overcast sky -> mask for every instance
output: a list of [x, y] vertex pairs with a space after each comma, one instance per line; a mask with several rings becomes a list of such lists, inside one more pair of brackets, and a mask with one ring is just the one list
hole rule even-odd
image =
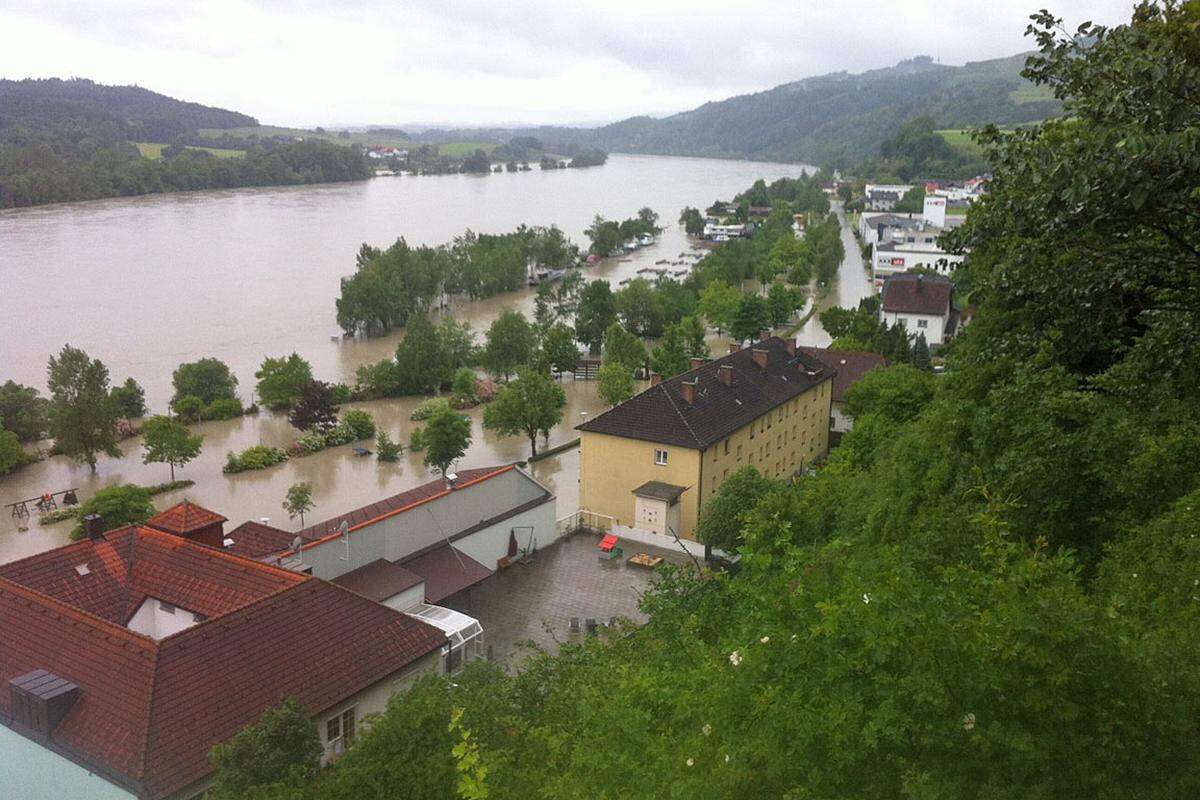
[[859, 72], [924, 53], [951, 65], [1012, 54], [1031, 47], [1023, 35], [1031, 11], [1047, 5], [1073, 27], [1086, 19], [1112, 24], [1128, 20], [1133, 0], [810, 0], [739, 2], [696, 0], [412, 0], [69, 0], [0, 0], [0, 77], [79, 76], [110, 84], [135, 84], [180, 98], [242, 111], [270, 124], [293, 125], [438, 122], [469, 124], [609, 121], [640, 113], [662, 115], [733, 95], [836, 70]]

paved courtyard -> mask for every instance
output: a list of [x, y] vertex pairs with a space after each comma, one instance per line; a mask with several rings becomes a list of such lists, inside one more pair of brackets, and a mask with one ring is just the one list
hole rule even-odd
[[622, 540], [624, 555], [618, 560], [601, 562], [598, 557], [599, 534], [577, 533], [537, 552], [530, 564], [514, 564], [480, 583], [444, 600], [442, 604], [471, 615], [481, 622], [485, 635], [485, 646], [491, 649], [493, 659], [508, 666], [517, 665], [530, 651], [518, 645], [531, 640], [551, 652], [556, 652], [559, 643], [582, 639], [586, 633], [571, 634], [570, 618], [579, 618], [582, 628], [589, 617], [605, 624], [612, 617], [623, 617], [639, 623], [646, 619], [636, 605], [652, 579], [655, 571], [625, 563], [627, 558], [637, 552], [645, 552], [675, 563], [689, 563], [686, 555]]

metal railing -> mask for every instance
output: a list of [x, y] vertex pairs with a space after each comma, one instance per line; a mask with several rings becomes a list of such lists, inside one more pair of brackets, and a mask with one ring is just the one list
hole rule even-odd
[[613, 517], [581, 509], [556, 521], [556, 534], [559, 536], [571, 534], [582, 531], [601, 533], [611, 533], [616, 522]]

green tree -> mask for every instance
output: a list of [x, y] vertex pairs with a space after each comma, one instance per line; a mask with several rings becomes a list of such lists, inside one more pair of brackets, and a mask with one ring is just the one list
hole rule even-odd
[[421, 436], [421, 440], [425, 448], [424, 462], [426, 466], [438, 469], [444, 478], [450, 465], [462, 457], [471, 443], [471, 423], [469, 417], [454, 411], [447, 406], [441, 406], [431, 415]]
[[933, 369], [929, 347], [925, 337], [924, 333], [919, 333], [913, 345], [910, 356], [910, 362], [915, 368], [927, 371], [931, 371]]
[[116, 423], [119, 412], [110, 395], [107, 368], [97, 359], [93, 360], [83, 351], [68, 345], [55, 357], [50, 358], [48, 368], [48, 385], [51, 397], [51, 430], [57, 450], [89, 466], [92, 472], [96, 472], [97, 456], [102, 453], [115, 458], [121, 454], [116, 441]]
[[414, 314], [408, 321], [403, 338], [397, 347], [394, 372], [395, 385], [400, 394], [410, 395], [434, 393], [453, 378], [453, 367], [437, 331], [425, 314]]
[[661, 300], [653, 285], [644, 278], [639, 278], [633, 280], [615, 296], [615, 307], [622, 324], [631, 332], [640, 337], [657, 337], [662, 334], [665, 320], [665, 314]]
[[209, 755], [214, 771], [214, 780], [210, 793], [216, 800], [233, 800], [255, 795], [256, 790], [275, 789], [284, 795], [300, 791], [308, 779], [315, 774], [320, 764], [323, 752], [317, 727], [296, 698], [290, 697], [277, 706], [266, 709], [257, 722], [242, 729], [228, 742], [215, 745]]
[[685, 207], [680, 214], [679, 223], [684, 225], [686, 234], [690, 236], [698, 236], [703, 233], [705, 226], [705, 219], [699, 210], [691, 207]]
[[478, 402], [476, 390], [477, 375], [472, 368], [463, 366], [458, 369], [453, 377], [451, 392], [456, 405], [464, 407], [474, 405]]
[[551, 328], [544, 337], [541, 349], [542, 355], [546, 362], [555, 373], [573, 372], [581, 356], [580, 350], [575, 343], [575, 334], [571, 328], [561, 323]]
[[21, 442], [31, 442], [43, 438], [49, 429], [48, 402], [40, 396], [37, 390], [8, 380], [0, 388], [0, 425], [17, 436]]
[[192, 422], [198, 422], [203, 418], [205, 407], [202, 400], [198, 397], [190, 395], [178, 399], [172, 405], [179, 418], [185, 420]]
[[607, 280], [596, 280], [586, 284], [583, 288], [580, 297], [575, 322], [576, 338], [587, 346], [592, 354], [599, 352], [605, 331], [616, 319], [616, 312], [614, 296]]
[[[917, 186], [908, 190], [900, 200], [895, 205], [893, 209], [894, 213], [923, 213], [924, 209], [925, 191], [924, 186]], [[935, 134], [936, 138], [945, 143], [941, 136]]]
[[741, 293], [737, 288], [733, 287], [721, 280], [713, 280], [705, 287], [700, 296], [698, 306], [699, 313], [703, 315], [710, 325], [719, 331], [728, 330], [732, 327], [741, 301]]
[[376, 450], [379, 460], [385, 462], [396, 462], [403, 453], [403, 447], [399, 444], [391, 439], [385, 430], [380, 429], [376, 435]]
[[152, 416], [144, 421], [142, 430], [144, 451], [143, 463], [167, 463], [170, 468], [170, 481], [175, 482], [175, 468], [184, 466], [199, 455], [204, 436], [200, 435], [192, 435], [184, 423], [177, 419], [165, 416]]
[[333, 389], [327, 382], [310, 380], [301, 390], [292, 408], [288, 418], [291, 425], [300, 430], [322, 430], [330, 427], [336, 423], [338, 407], [335, 403]]
[[788, 321], [797, 309], [803, 305], [804, 299], [802, 291], [794, 287], [776, 283], [771, 286], [767, 296], [767, 308], [770, 324], [775, 327], [779, 327]]
[[204, 407], [220, 399], [236, 399], [237, 378], [232, 373], [227, 365], [218, 359], [209, 357], [182, 364], [173, 372], [172, 379], [174, 394], [170, 406], [179, 413], [176, 405], [182, 398], [191, 396], [198, 397]]
[[905, 363], [882, 370], [872, 370], [851, 386], [846, 395], [847, 412], [856, 419], [872, 414], [880, 414], [894, 422], [900, 423], [912, 420], [933, 400], [937, 382], [930, 373]]
[[363, 409], [350, 409], [343, 412], [340, 424], [350, 430], [355, 440], [369, 439], [376, 435], [376, 426], [374, 418], [371, 413]]
[[494, 375], [506, 381], [519, 366], [531, 363], [537, 348], [537, 332], [519, 311], [505, 310], [494, 320], [486, 334], [486, 342], [482, 356], [483, 365]]
[[711, 351], [705, 339], [706, 331], [702, 322], [695, 316], [684, 316], [677, 325], [681, 337], [685, 354], [690, 358], [702, 358], [706, 360], [711, 359]]
[[145, 416], [147, 412], [144, 389], [130, 376], [121, 386], [112, 389], [111, 396], [121, 416], [130, 419], [136, 419]]
[[743, 519], [752, 512], [756, 504], [778, 484], [763, 476], [754, 466], [746, 466], [737, 470], [721, 483], [716, 494], [710, 497], [701, 510], [697, 533], [698, 538], [707, 545], [732, 553], [742, 545]]
[[16, 434], [0, 427], [0, 475], [6, 474], [27, 461], [27, 457]]
[[298, 482], [289, 487], [282, 505], [283, 509], [287, 512], [290, 519], [300, 518], [300, 526], [304, 528], [304, 514], [315, 507], [311, 485], [305, 482]]
[[741, 341], [752, 339], [757, 339], [759, 334], [771, 327], [768, 307], [765, 299], [755, 294], [748, 294], [741, 297], [730, 332], [734, 339]]
[[597, 376], [599, 396], [610, 406], [618, 405], [633, 396], [635, 385], [631, 372], [623, 363], [612, 361], [602, 364]]
[[614, 321], [605, 331], [603, 341], [603, 356], [606, 363], [616, 362], [625, 366], [628, 371], [632, 373], [644, 366], [648, 357], [645, 345], [637, 336], [630, 332], [618, 322]]
[[566, 399], [564, 390], [547, 376], [526, 368], [520, 368], [516, 378], [498, 392], [495, 399], [484, 409], [484, 426], [502, 436], [525, 434], [530, 443], [532, 457], [537, 456], [537, 437], [539, 433], [547, 433], [562, 420]]
[[85, 534], [82, 521], [84, 517], [95, 514], [102, 517], [104, 531], [109, 531], [129, 525], [144, 522], [156, 513], [150, 499], [150, 492], [145, 488], [131, 484], [114, 484], [101, 489], [79, 506], [78, 523], [71, 533], [71, 539], [81, 539]]
[[268, 408], [275, 410], [289, 409], [297, 403], [305, 390], [313, 381], [311, 367], [308, 362], [295, 353], [285, 357], [269, 357], [264, 360], [260, 368], [255, 374], [257, 381], [257, 392], [260, 399]]
[[651, 370], [665, 378], [670, 378], [687, 371], [690, 367], [689, 358], [686, 351], [683, 335], [678, 325], [669, 325], [666, 330], [659, 344], [651, 353]]

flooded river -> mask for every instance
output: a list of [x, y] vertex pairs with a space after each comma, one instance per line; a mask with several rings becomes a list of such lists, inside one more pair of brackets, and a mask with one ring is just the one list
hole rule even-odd
[[[171, 393], [170, 374], [179, 363], [209, 355], [223, 359], [238, 375], [243, 400], [252, 393], [254, 371], [264, 356], [298, 352], [310, 361], [319, 379], [351, 382], [357, 365], [390, 356], [399, 337], [330, 341], [337, 333], [334, 304], [340, 276], [353, 272], [354, 254], [362, 241], [383, 246], [402, 235], [412, 244], [440, 244], [467, 229], [501, 233], [522, 224], [558, 224], [580, 245], [595, 214], [621, 219], [648, 205], [659, 213], [665, 230], [658, 243], [630, 257], [588, 269], [585, 276], [617, 282], [660, 259], [676, 260], [692, 247], [675, 221], [683, 205], [703, 207], [749, 186], [755, 179], [800, 175], [799, 165], [615, 155], [604, 168], [491, 175], [380, 178], [357, 184], [206, 192], [72, 204], [0, 213], [0, 382], [11, 379], [45, 390], [45, 360], [68, 342], [105, 361], [115, 384], [132, 375], [144, 386], [151, 411], [163, 411]], [[220, 472], [227, 452], [260, 443], [287, 447], [297, 436], [284, 417], [267, 414], [194, 426], [205, 437], [202, 456], [176, 473], [196, 486], [155, 498], [160, 509], [186, 496], [229, 517], [232, 525], [266, 516], [282, 527], [292, 527], [280, 506], [287, 487], [298, 480], [311, 482], [317, 506], [311, 518], [331, 516], [429, 480], [419, 454], [407, 454], [394, 466], [355, 456], [347, 445], [261, 471], [228, 476]], [[47, 459], [0, 479], [0, 504], [74, 486], [84, 498], [103, 486], [117, 482], [156, 483], [169, 479], [166, 466], [141, 464], [141, 441], [124, 441], [122, 459], [101, 459], [97, 476], [64, 458]], [[19, 528], [6, 512], [0, 518], [0, 563], [64, 543], [71, 524]], [[528, 456], [528, 443], [520, 438], [499, 439], [481, 427], [481, 408], [471, 411], [474, 439], [461, 468], [511, 462]], [[578, 507], [578, 451], [573, 451], [533, 464], [533, 473], [558, 494], [560, 515]], [[504, 308], [532, 313], [533, 291], [520, 291], [482, 301], [456, 303], [450, 313], [482, 332]], [[568, 380], [565, 422], [551, 434], [551, 445], [570, 440], [573, 426], [603, 408], [594, 383]], [[821, 305], [855, 303], [870, 288], [847, 229], [847, 264]], [[413, 424], [408, 419], [416, 397], [359, 404], [373, 413], [381, 427], [406, 444]], [[800, 333], [807, 344], [828, 342], [814, 319]]]

